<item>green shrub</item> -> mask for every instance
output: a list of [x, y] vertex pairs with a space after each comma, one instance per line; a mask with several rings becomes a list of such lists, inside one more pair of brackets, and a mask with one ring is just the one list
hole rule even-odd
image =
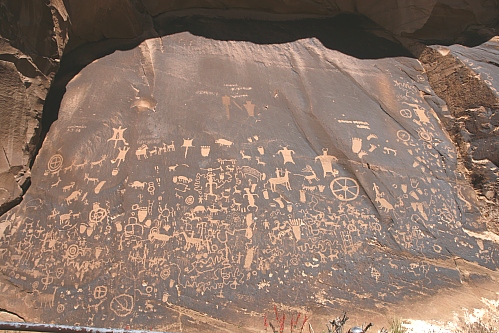
[[403, 326], [403, 323], [401, 319], [399, 318], [391, 318], [389, 322], [389, 333], [407, 333], [407, 329]]

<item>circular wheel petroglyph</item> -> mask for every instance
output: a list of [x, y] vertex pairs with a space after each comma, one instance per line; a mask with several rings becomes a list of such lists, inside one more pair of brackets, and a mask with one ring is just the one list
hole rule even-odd
[[402, 109], [401, 111], [400, 109], [400, 114], [405, 118], [412, 118], [412, 112], [408, 109]]
[[161, 279], [166, 280], [170, 275], [170, 268], [164, 268], [160, 273], [160, 275]]
[[76, 258], [79, 254], [79, 249], [78, 245], [74, 244], [73, 244], [69, 246], [66, 252], [67, 257], [71, 260]]
[[421, 129], [418, 133], [421, 139], [427, 142], [431, 142], [433, 138], [431, 133], [430, 133], [423, 129]]
[[194, 202], [195, 201], [194, 196], [191, 195], [185, 198], [185, 203], [188, 205], [192, 205]]
[[96, 223], [101, 222], [107, 215], [107, 211], [103, 208], [100, 207], [96, 208], [90, 212], [89, 217], [90, 222]]
[[49, 171], [54, 173], [60, 170], [62, 166], [63, 160], [63, 159], [62, 155], [58, 154], [54, 154], [50, 159], [48, 163], [48, 169]]
[[105, 297], [106, 297], [108, 290], [109, 289], [105, 286], [97, 286], [96, 288], [95, 286], [94, 292], [93, 294], [95, 299], [101, 299]]
[[124, 317], [131, 313], [133, 309], [134, 303], [133, 297], [129, 295], [125, 294], [124, 294], [117, 296], [111, 301], [110, 306], [111, 310], [117, 315], [121, 317]]
[[399, 130], [398, 132], [397, 130], [397, 137], [401, 140], [405, 142], [409, 140], [410, 140], [410, 135], [407, 131], [403, 130]]
[[353, 200], [357, 198], [359, 193], [359, 186], [356, 180], [352, 178], [346, 177], [340, 177], [335, 179], [331, 181], [330, 187], [332, 192], [335, 197], [342, 201], [349, 201]]

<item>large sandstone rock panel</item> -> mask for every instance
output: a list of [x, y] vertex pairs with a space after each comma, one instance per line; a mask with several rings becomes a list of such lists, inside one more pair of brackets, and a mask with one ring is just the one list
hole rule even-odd
[[[153, 0], [135, 1], [121, 0], [105, 1], [86, 1], [60, 0], [30, 1], [4, 0], [0, 3], [1, 8], [0, 33], [0, 60], [9, 62], [15, 65], [26, 88], [17, 91], [25, 95], [27, 105], [21, 108], [10, 109], [10, 102], [1, 105], [2, 110], [12, 109], [11, 118], [23, 117], [28, 112], [28, 122], [18, 130], [27, 134], [24, 140], [10, 137], [5, 140], [15, 140], [18, 146], [14, 152], [16, 156], [23, 156], [23, 162], [14, 174], [17, 184], [12, 183], [12, 176], [4, 174], [1, 183], [5, 193], [0, 196], [0, 214], [19, 201], [29, 182], [29, 168], [53, 116], [45, 116], [46, 123], [40, 124], [41, 115], [48, 89], [58, 68], [61, 56], [83, 45], [107, 39], [131, 39], [153, 34], [165, 28], [153, 22], [161, 15], [190, 15], [192, 10], [219, 10], [208, 15], [222, 15], [257, 18], [263, 16], [274, 19], [282, 19], [282, 15], [307, 16], [331, 16], [346, 12], [359, 14], [369, 18], [395, 35], [402, 35], [423, 40], [433, 40], [451, 42], [456, 40], [469, 41], [469, 33], [475, 37], [474, 33], [490, 35], [491, 31], [481, 29], [495, 26], [498, 9], [496, 2], [480, 1], [426, 1], [416, 3], [401, 1], [285, 1], [280, 0], [264, 1], [209, 1], [203, 0], [174, 2]], [[52, 105], [45, 105], [49, 113], [55, 112]], [[3, 160], [2, 165], [9, 164]]]
[[[274, 306], [308, 314], [352, 305], [361, 308], [385, 308], [408, 297], [431, 294], [436, 290], [483, 278], [498, 265], [497, 244], [478, 237], [486, 228], [478, 222], [479, 212], [473, 190], [457, 168], [457, 151], [436, 117], [445, 104], [433, 94], [420, 63], [395, 44], [366, 34], [354, 42], [372, 47], [372, 54], [395, 54], [386, 58], [369, 57], [367, 50], [361, 59], [339, 52], [353, 43], [333, 34], [327, 47], [317, 38], [305, 37], [280, 43], [259, 44], [244, 40], [216, 40], [184, 31], [181, 20], [176, 20], [181, 32], [147, 40], [129, 51], [119, 51], [91, 63], [69, 83], [60, 112], [33, 166], [33, 182], [23, 202], [0, 220], [1, 271], [8, 280], [0, 284], [5, 297], [0, 306], [30, 314], [26, 305], [40, 308], [39, 319], [61, 323], [121, 327], [128, 325], [173, 330], [215, 329], [264, 328], [266, 315]], [[215, 35], [219, 28], [254, 35], [254, 22], [204, 20], [205, 36]], [[278, 39], [283, 24], [275, 23], [265, 37]], [[469, 264], [465, 274], [457, 265], [456, 257]]]

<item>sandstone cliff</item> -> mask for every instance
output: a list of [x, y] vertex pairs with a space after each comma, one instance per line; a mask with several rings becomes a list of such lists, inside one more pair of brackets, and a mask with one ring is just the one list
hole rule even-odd
[[2, 307], [33, 320], [121, 327], [129, 325], [169, 330], [226, 329], [263, 329], [274, 306], [289, 316], [315, 315], [351, 307], [379, 313], [390, 312], [407, 299], [430, 297], [436, 290], [455, 289], [497, 279], [497, 176], [499, 42], [495, 36], [497, 2], [428, 1], [423, 3], [348, 1], [185, 2], [135, 1], [82, 2], [76, 1], [2, 2], [1, 111], [0, 137], [4, 153], [2, 157], [0, 238]]

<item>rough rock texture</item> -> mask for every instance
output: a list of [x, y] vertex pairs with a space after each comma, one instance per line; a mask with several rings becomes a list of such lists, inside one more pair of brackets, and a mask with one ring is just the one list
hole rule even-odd
[[[15, 204], [34, 179], [22, 202], [0, 218], [0, 307], [21, 315], [25, 320], [118, 327], [153, 328], [177, 331], [263, 329], [272, 321], [276, 325], [302, 325], [306, 319], [350, 308], [385, 314], [416, 295], [425, 299], [440, 290], [497, 281], [497, 212], [498, 38], [477, 46], [426, 47], [414, 41], [471, 42], [494, 33], [497, 2], [429, 1], [415, 5], [399, 1], [385, 2], [234, 2], [85, 1], [52, 1], [1, 1], [0, 122], [0, 214]], [[286, 21], [291, 15], [332, 15], [342, 12], [360, 13], [373, 21], [354, 15]], [[50, 94], [44, 102], [61, 58], [68, 50]], [[31, 171], [32, 159], [44, 133], [48, 133]], [[238, 12], [226, 9], [250, 9], [261, 12]], [[185, 9], [205, 9], [200, 16]]]
[[[487, 204], [484, 212], [497, 210], [495, 204], [499, 190], [498, 172], [499, 158], [497, 148], [499, 144], [499, 100], [497, 80], [499, 79], [497, 70], [499, 61], [498, 38], [495, 37], [489, 41], [474, 48], [468, 48], [457, 45], [448, 48], [438, 47], [426, 49], [420, 57], [434, 91], [447, 102], [448, 110], [440, 114], [444, 126], [449, 132], [459, 149], [463, 167], [478, 194]], [[489, 223], [489, 228], [497, 232], [497, 216], [486, 219]]]
[[[112, 38], [129, 39], [152, 33], [153, 19], [168, 13], [187, 14], [181, 10], [201, 9], [220, 10], [216, 15], [252, 17], [259, 17], [262, 13], [273, 14], [328, 16], [344, 12], [361, 14], [398, 36], [407, 36], [425, 40], [452, 41], [459, 39], [465, 41], [479, 34], [491, 35], [491, 31], [486, 31], [486, 27], [494, 27], [499, 11], [496, 1], [426, 1], [415, 4], [402, 1], [260, 1], [185, 1], [179, 2], [148, 0], [140, 1], [125, 0], [99, 1], [57, 0], [31, 1], [1, 0], [0, 5], [1, 10], [0, 35], [0, 66], [3, 79], [1, 105], [2, 119], [8, 119], [0, 129], [1, 141], [5, 155], [0, 158], [0, 215], [18, 202], [29, 184], [29, 166], [40, 142], [53, 119], [51, 115], [47, 115], [43, 130], [40, 125], [41, 111], [52, 79], [59, 66], [60, 56], [88, 43]], [[57, 104], [47, 103], [46, 107], [52, 115]], [[237, 10], [251, 10], [243, 14], [238, 14]]]
[[163, 19], [164, 36], [146, 40], [130, 50], [115, 52], [91, 63], [69, 82], [57, 120], [52, 126], [34, 164], [32, 184], [22, 203], [8, 212], [0, 222], [4, 298], [1, 306], [30, 318], [61, 323], [121, 327], [128, 325], [169, 330], [264, 329], [274, 306], [293, 318], [351, 307], [387, 311], [408, 297], [430, 295], [438, 290], [497, 278], [498, 247], [480, 219], [477, 198], [459, 162], [459, 152], [439, 120], [450, 108], [432, 90], [423, 66], [399, 44], [377, 36], [379, 29], [367, 22], [349, 16], [337, 19], [313, 19], [288, 22], [194, 18]]
[[2, 149], [0, 160], [0, 214], [4, 213], [7, 209], [20, 200], [20, 196], [29, 184], [29, 169], [39, 138], [39, 123], [42, 113], [43, 103], [56, 68], [56, 64], [54, 60], [58, 58], [57, 45], [50, 42], [50, 38], [53, 33], [53, 27], [50, 23], [52, 19], [50, 11], [40, 2], [14, 2], [7, 4], [3, 0], [0, 4], [0, 32], [0, 116], [2, 120], [0, 124], [0, 144]]

